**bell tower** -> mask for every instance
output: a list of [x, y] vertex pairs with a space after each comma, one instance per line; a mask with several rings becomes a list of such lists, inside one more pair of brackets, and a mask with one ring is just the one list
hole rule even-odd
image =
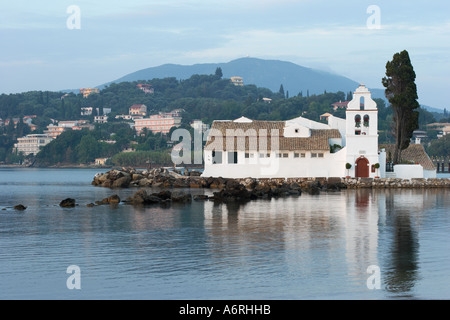
[[346, 161], [352, 165], [350, 175], [354, 177], [374, 177], [378, 174], [374, 168], [374, 164], [379, 163], [378, 150], [378, 115], [377, 104], [371, 97], [371, 93], [364, 85], [360, 85], [353, 94], [353, 99], [348, 103], [346, 113], [346, 142], [347, 152]]

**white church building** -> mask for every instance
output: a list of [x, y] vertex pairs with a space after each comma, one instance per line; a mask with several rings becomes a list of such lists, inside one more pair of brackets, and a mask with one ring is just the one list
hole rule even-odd
[[[371, 93], [364, 85], [360, 85], [355, 91], [352, 100], [347, 104], [346, 119], [328, 116], [328, 124], [321, 123], [300, 117], [286, 121], [257, 121], [242, 117], [236, 120], [214, 121], [211, 127], [204, 150], [205, 166], [202, 176], [207, 177], [242, 178], [250, 177], [257, 178], [342, 177], [355, 177], [382, 178], [386, 176], [386, 154], [384, 150], [379, 150], [378, 139], [378, 115], [377, 104], [371, 97]], [[424, 178], [426, 174], [421, 166], [417, 165], [412, 176], [408, 176], [409, 169], [403, 174], [407, 178]]]

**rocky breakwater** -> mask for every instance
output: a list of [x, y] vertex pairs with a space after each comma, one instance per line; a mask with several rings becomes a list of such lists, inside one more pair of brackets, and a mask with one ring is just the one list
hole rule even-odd
[[136, 187], [140, 188], [151, 187], [167, 189], [168, 188], [202, 188], [213, 189], [244, 190], [253, 191], [257, 197], [264, 195], [268, 196], [293, 195], [300, 194], [303, 190], [307, 192], [314, 193], [321, 191], [337, 191], [347, 187], [340, 178], [291, 178], [287, 179], [281, 178], [261, 179], [249, 178], [237, 179], [217, 177], [201, 177], [199, 172], [193, 171], [186, 171], [185, 175], [178, 172], [165, 169], [139, 170], [128, 168], [123, 168], [119, 170], [114, 169], [105, 173], [96, 174], [92, 182], [93, 185], [102, 187], [113, 188], [127, 188]]
[[192, 202], [192, 195], [188, 193], [182, 192], [173, 192], [166, 190], [162, 191], [158, 193], [151, 193], [144, 189], [140, 189], [140, 190], [136, 192], [133, 196], [129, 197], [125, 202], [126, 204], [137, 205], [167, 204], [174, 203], [188, 203]]
[[415, 178], [409, 179], [387, 178], [377, 178], [373, 179], [369, 178], [346, 178], [342, 179], [347, 188], [351, 189], [368, 188], [381, 189], [404, 188], [450, 188], [450, 179], [444, 178]]
[[130, 168], [123, 168], [120, 170], [114, 169], [102, 174], [96, 174], [92, 182], [92, 185], [110, 188], [146, 187], [177, 188], [200, 188], [205, 187], [205, 181], [200, 177], [200, 173], [195, 171], [188, 172], [187, 170], [185, 175], [183, 175], [179, 172], [161, 168], [148, 170], [138, 170]]
[[[164, 169], [140, 170], [124, 168], [120, 170], [115, 169], [104, 173], [95, 175], [92, 185], [111, 188], [129, 188], [133, 187], [143, 189], [138, 191], [128, 203], [140, 204], [164, 203], [168, 201], [175, 202], [189, 202], [186, 195], [168, 191], [168, 189], [183, 188], [199, 188], [210, 189], [214, 191], [211, 196], [199, 195], [190, 198], [194, 200], [211, 200], [223, 202], [244, 201], [259, 199], [269, 199], [273, 197], [298, 196], [304, 192], [314, 195], [323, 192], [339, 191], [343, 189], [372, 188], [435, 188], [450, 187], [450, 179], [401, 179], [385, 178], [381, 179], [363, 178], [301, 178], [257, 179], [253, 178], [235, 179], [216, 177], [201, 177], [199, 172], [192, 171], [181, 174], [180, 172]], [[146, 187], [159, 188], [169, 193], [163, 194], [147, 193]]]
[[[169, 191], [169, 189], [184, 188], [188, 189], [199, 188], [218, 190], [211, 195], [195, 195], [190, 199], [197, 200], [210, 200], [223, 202], [240, 201], [247, 201], [262, 198], [268, 199], [274, 197], [292, 196], [301, 195], [302, 191], [302, 186], [295, 181], [287, 183], [285, 179], [255, 179], [251, 178], [237, 179], [205, 177], [201, 177], [198, 172], [189, 172], [182, 174], [178, 172], [165, 169], [139, 170], [123, 168], [120, 170], [112, 170], [105, 173], [95, 175], [92, 185], [110, 188], [131, 188], [135, 187], [140, 189], [131, 197], [126, 202], [133, 204], [144, 204], [144, 205], [169, 202], [189, 202], [188, 197], [186, 193]], [[149, 187], [159, 188], [163, 190], [159, 193], [150, 193], [145, 189]], [[309, 190], [309, 184], [304, 184], [305, 190]]]

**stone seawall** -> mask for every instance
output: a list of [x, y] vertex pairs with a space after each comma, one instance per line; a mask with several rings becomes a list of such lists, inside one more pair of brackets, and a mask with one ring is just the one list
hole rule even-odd
[[293, 192], [292, 190], [300, 190], [314, 193], [321, 190], [330, 191], [345, 189], [368, 188], [450, 188], [450, 179], [446, 178], [424, 179], [368, 178], [285, 178], [257, 179], [251, 178], [237, 179], [205, 177], [200, 177], [199, 172], [191, 171], [187, 171], [183, 175], [178, 172], [165, 169], [139, 170], [127, 168], [123, 168], [119, 170], [115, 169], [102, 174], [96, 174], [91, 184], [98, 186], [112, 188], [125, 188], [134, 187], [141, 188], [148, 187], [171, 188], [196, 188], [225, 189], [228, 184], [237, 183], [249, 190], [276, 190], [280, 189], [283, 192]]

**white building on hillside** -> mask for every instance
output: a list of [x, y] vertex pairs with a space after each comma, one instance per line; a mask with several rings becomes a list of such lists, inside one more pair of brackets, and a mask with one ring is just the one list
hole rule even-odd
[[36, 155], [40, 151], [41, 147], [43, 147], [49, 143], [54, 139], [46, 134], [31, 134], [24, 137], [18, 138], [18, 142], [14, 146], [13, 151], [18, 153], [22, 152], [26, 156], [30, 154]]
[[[334, 177], [350, 176], [355, 177], [376, 177], [385, 172], [385, 153], [378, 150], [377, 107], [366, 87], [362, 85], [353, 93], [353, 100], [349, 102], [347, 108], [346, 119], [342, 119], [332, 116], [328, 116], [328, 125], [300, 117], [287, 121], [255, 121], [244, 117], [231, 121], [214, 121], [205, 147], [205, 168], [203, 176], [210, 176], [234, 178], [252, 177], [257, 178]], [[347, 163], [351, 165], [350, 169], [345, 168]]]

